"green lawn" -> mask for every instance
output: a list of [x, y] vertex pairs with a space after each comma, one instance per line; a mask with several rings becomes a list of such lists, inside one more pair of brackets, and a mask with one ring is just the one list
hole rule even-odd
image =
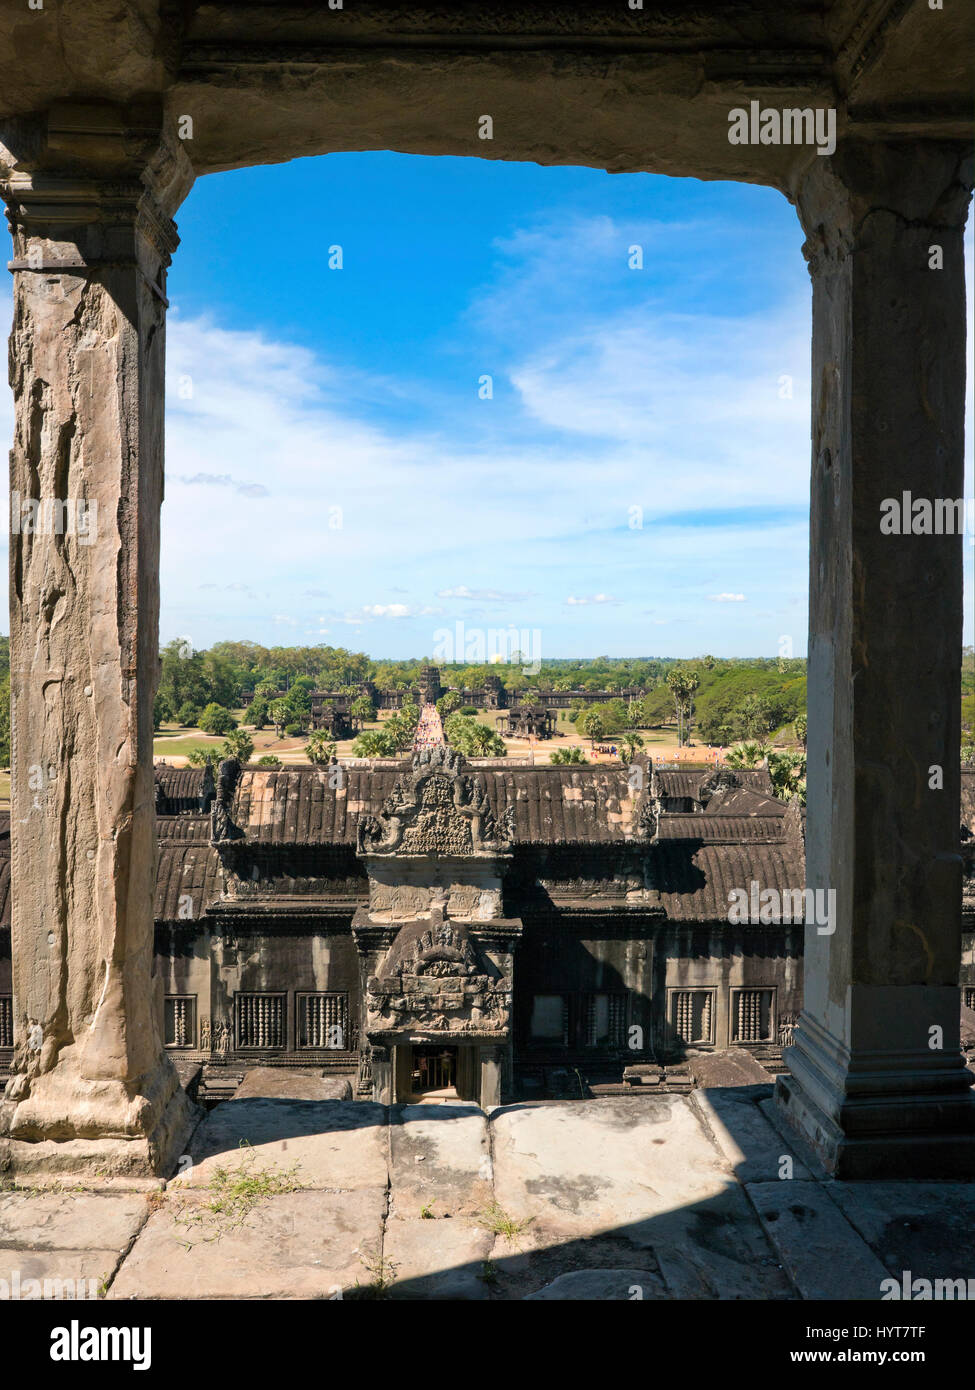
[[171, 735], [165, 735], [154, 740], [154, 753], [156, 757], [177, 756], [187, 756], [194, 750], [208, 747], [221, 748], [224, 742], [223, 737], [182, 737]]

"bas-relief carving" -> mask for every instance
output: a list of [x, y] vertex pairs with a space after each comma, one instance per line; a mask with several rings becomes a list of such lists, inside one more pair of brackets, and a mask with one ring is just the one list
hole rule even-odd
[[438, 901], [442, 901], [444, 913], [452, 919], [487, 921], [502, 915], [502, 896], [499, 884], [451, 884], [445, 887], [418, 883], [385, 882], [373, 875], [370, 880], [370, 915], [378, 919], [382, 917], [400, 921], [413, 917], [426, 916], [434, 909]]
[[372, 855], [398, 854], [439, 855], [464, 857], [482, 854], [508, 854], [511, 850], [513, 826], [511, 807], [499, 821], [493, 816], [483, 775], [467, 773], [465, 758], [444, 744], [416, 752], [408, 777], [399, 778], [378, 815], [364, 816], [357, 825], [358, 853]]
[[211, 838], [213, 842], [243, 839], [243, 832], [233, 821], [230, 814], [233, 797], [241, 771], [241, 764], [235, 757], [220, 762], [216, 788], [216, 793], [211, 812]]
[[366, 993], [367, 1027], [370, 1033], [431, 1031], [501, 1036], [509, 1030], [512, 981], [492, 964], [481, 959], [463, 923], [434, 919], [428, 925], [421, 922], [403, 925], [378, 973], [368, 980]]

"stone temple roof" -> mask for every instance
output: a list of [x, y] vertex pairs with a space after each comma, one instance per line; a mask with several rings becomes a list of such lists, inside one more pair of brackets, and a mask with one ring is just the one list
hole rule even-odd
[[[629, 795], [625, 769], [615, 766], [507, 768], [500, 763], [483, 768], [488, 795], [496, 811], [514, 804], [516, 846], [543, 854], [539, 875], [554, 901], [566, 901], [585, 891], [612, 910], [615, 903], [639, 909], [628, 881], [609, 887], [622, 850], [637, 854], [645, 864], [645, 905], [663, 910], [668, 919], [690, 923], [721, 920], [727, 916], [729, 890], [757, 881], [761, 887], [795, 888], [803, 885], [802, 849], [782, 814], [662, 814], [655, 843], [633, 839], [635, 801]], [[363, 811], [377, 811], [408, 763], [399, 768], [349, 768], [345, 793], [328, 788], [325, 768], [243, 769], [232, 806], [233, 818], [255, 846], [333, 846], [345, 863], [321, 890], [345, 899], [367, 896], [365, 875], [355, 856], [356, 820]], [[156, 768], [164, 796], [194, 808], [182, 814], [157, 814], [159, 861], [155, 902], [156, 922], [196, 921], [220, 895], [222, 883], [219, 855], [210, 843], [210, 817], [195, 810], [204, 783], [202, 770]], [[559, 868], [551, 853], [573, 848], [607, 854], [605, 889], [597, 893], [572, 878], [575, 866]], [[10, 815], [0, 812], [0, 927], [10, 925]], [[962, 772], [962, 822], [975, 837], [975, 772]], [[664, 772], [658, 778], [691, 778], [698, 774]], [[666, 795], [685, 795], [668, 787]]]
[[[510, 806], [514, 808], [514, 843], [541, 845], [624, 843], [636, 830], [637, 799], [631, 792], [623, 766], [507, 768], [503, 764], [470, 766], [470, 770], [483, 780], [492, 811], [499, 820]], [[230, 818], [249, 842], [273, 844], [355, 844], [357, 820], [364, 815], [378, 815], [398, 780], [409, 774], [409, 762], [394, 767], [347, 768], [341, 789], [330, 787], [327, 768], [243, 769], [230, 807]]]

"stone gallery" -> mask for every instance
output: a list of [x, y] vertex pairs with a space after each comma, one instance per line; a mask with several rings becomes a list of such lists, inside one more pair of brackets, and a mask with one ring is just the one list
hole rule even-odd
[[[801, 1011], [803, 931], [804, 813], [773, 796], [767, 771], [656, 770], [644, 756], [632, 766], [532, 767], [501, 759], [469, 762], [441, 742], [404, 760], [273, 770], [224, 762], [215, 781], [206, 770], [157, 767], [155, 786], [159, 863], [155, 912], [154, 1008], [164, 1044], [201, 1100], [230, 1096], [252, 1066], [315, 1068], [348, 1084], [347, 1094], [388, 1104], [433, 1095], [477, 1101], [485, 1108], [520, 1098], [613, 1094], [632, 1084], [685, 1088], [688, 1056], [741, 1048], [776, 1075]], [[963, 774], [963, 1000], [975, 1004], [975, 771]], [[14, 1057], [9, 938], [9, 836], [3, 836], [0, 932], [0, 1068]]]

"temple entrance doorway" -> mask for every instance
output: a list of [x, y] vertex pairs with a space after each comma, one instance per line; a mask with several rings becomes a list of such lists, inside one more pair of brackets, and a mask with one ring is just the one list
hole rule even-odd
[[412, 1046], [411, 1089], [414, 1095], [434, 1095], [457, 1096], [457, 1046], [434, 1046]]
[[399, 1046], [394, 1049], [395, 1095], [396, 1100], [451, 1103], [458, 1101], [478, 1102], [480, 1090], [480, 1071], [477, 1047], [424, 1042]]

